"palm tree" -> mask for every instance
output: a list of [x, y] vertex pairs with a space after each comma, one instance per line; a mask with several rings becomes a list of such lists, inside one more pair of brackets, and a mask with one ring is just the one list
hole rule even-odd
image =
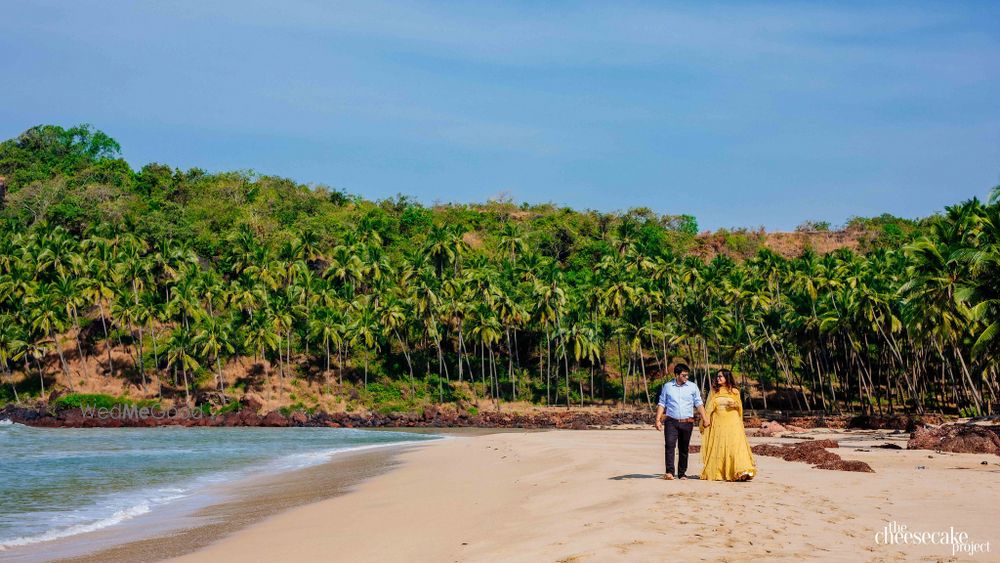
[[447, 226], [435, 225], [428, 234], [425, 251], [434, 264], [438, 277], [442, 277], [446, 269], [451, 266], [455, 275], [459, 272], [462, 256], [468, 251], [468, 246], [465, 242], [460, 231], [456, 228], [452, 228]]
[[189, 331], [181, 327], [177, 327], [171, 332], [167, 347], [167, 365], [175, 370], [179, 366], [182, 373], [185, 396], [185, 403], [190, 405], [190, 387], [187, 372], [199, 369], [200, 365], [193, 354], [194, 346]]
[[217, 389], [221, 391], [225, 398], [225, 382], [222, 367], [227, 356], [237, 352], [233, 343], [233, 331], [231, 320], [227, 318], [208, 316], [204, 316], [198, 322], [195, 328], [192, 342], [201, 357], [214, 362], [216, 367], [216, 379]]
[[275, 326], [270, 317], [267, 310], [251, 317], [244, 334], [243, 347], [247, 350], [254, 350], [255, 359], [267, 359], [266, 353], [276, 351], [280, 354], [282, 342], [281, 335], [275, 330]]
[[342, 315], [327, 307], [322, 307], [315, 310], [308, 323], [310, 337], [319, 342], [325, 351], [325, 368], [324, 373], [329, 373], [331, 369], [331, 346], [335, 346], [339, 351], [343, 344], [346, 330], [346, 326]]
[[104, 280], [102, 272], [107, 271], [103, 261], [97, 260], [91, 260], [90, 265], [91, 276], [87, 278], [87, 285], [84, 291], [84, 297], [90, 305], [96, 305], [99, 309], [106, 346], [109, 374], [114, 377], [114, 366], [111, 353], [112, 343], [110, 339], [105, 311], [109, 308], [110, 301], [114, 296], [114, 291]]
[[971, 231], [972, 208], [968, 206], [949, 209], [949, 216], [933, 226], [934, 237], [917, 240], [905, 249], [911, 262], [907, 272], [908, 281], [897, 290], [903, 297], [911, 333], [923, 335], [932, 342], [942, 362], [946, 364], [945, 351], [950, 350], [953, 357], [961, 366], [963, 388], [978, 412], [982, 406], [982, 400], [971, 377], [960, 343], [968, 326], [970, 314], [967, 305], [955, 296], [959, 289], [960, 274], [951, 256], [964, 246]]
[[518, 254], [522, 253], [527, 249], [527, 245], [518, 228], [512, 223], [505, 223], [500, 233], [500, 237], [498, 247], [504, 253], [509, 256], [512, 263], [516, 268]]
[[[485, 389], [489, 389], [491, 397], [494, 401], [495, 405], [499, 408], [496, 372], [496, 365], [493, 346], [499, 342], [502, 334], [502, 329], [495, 312], [485, 303], [479, 303], [470, 317], [470, 338], [477, 343], [480, 350], [480, 375]], [[488, 370], [486, 361], [489, 357]], [[489, 376], [489, 383], [486, 382]]]
[[76, 344], [81, 367], [85, 368], [86, 360], [81, 341], [81, 327], [79, 319], [79, 313], [80, 307], [85, 305], [83, 290], [85, 282], [82, 278], [66, 275], [60, 275], [50, 286], [55, 299], [65, 307], [65, 313], [71, 322], [76, 335]]
[[407, 321], [407, 317], [404, 312], [403, 308], [406, 304], [406, 300], [397, 298], [393, 298], [386, 302], [383, 307], [379, 310], [379, 319], [386, 336], [393, 336], [397, 339], [407, 363], [412, 390], [414, 373], [407, 340], [403, 335], [406, 335]]
[[[13, 391], [16, 403], [20, 403], [18, 392], [13, 380], [13, 376], [9, 362], [22, 360], [27, 350], [27, 344], [22, 329], [11, 314], [0, 314], [0, 363]], [[42, 384], [44, 393], [44, 380]]]
[[40, 286], [26, 303], [32, 310], [32, 327], [40, 332], [55, 349], [59, 357], [63, 372], [72, 390], [72, 380], [70, 376], [69, 369], [58, 338], [59, 334], [64, 330], [64, 322], [62, 317], [63, 307], [57, 302], [48, 286]]
[[354, 318], [349, 326], [350, 342], [351, 346], [361, 346], [364, 351], [364, 385], [367, 390], [369, 369], [370, 353], [378, 353], [381, 349], [379, 335], [380, 331], [378, 326], [377, 315], [373, 300], [370, 296], [360, 296], [350, 303]]

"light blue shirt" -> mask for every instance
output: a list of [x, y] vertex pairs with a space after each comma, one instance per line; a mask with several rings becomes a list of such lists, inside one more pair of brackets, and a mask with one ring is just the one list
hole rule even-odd
[[678, 385], [675, 379], [664, 384], [658, 402], [658, 406], [664, 407], [666, 416], [676, 419], [692, 418], [694, 414], [694, 409], [703, 405], [699, 389], [693, 382], [688, 381], [683, 385]]

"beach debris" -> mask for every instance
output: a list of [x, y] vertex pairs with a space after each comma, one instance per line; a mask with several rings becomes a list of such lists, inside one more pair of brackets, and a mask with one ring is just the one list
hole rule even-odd
[[920, 465], [922, 466], [917, 466], [916, 469], [921, 470], [927, 469], [926, 468], [926, 466], [924, 466]]
[[873, 469], [865, 462], [854, 460], [844, 460], [837, 454], [827, 450], [840, 447], [836, 441], [824, 439], [787, 445], [763, 444], [752, 447], [753, 454], [781, 458], [787, 461], [808, 463], [819, 469], [874, 473]]
[[898, 432], [912, 432], [922, 426], [930, 424], [941, 424], [943, 420], [942, 416], [931, 414], [915, 415], [916, 416], [902, 415], [879, 416], [871, 415], [861, 415], [852, 417], [847, 424], [847, 428], [858, 429], [892, 429]]
[[872, 446], [874, 448], [888, 449], [897, 450], [902, 450], [903, 448], [897, 444], [887, 443], [885, 443], [880, 445]]
[[938, 427], [920, 427], [913, 432], [907, 444], [908, 449], [919, 449], [958, 453], [986, 453], [1000, 456], [1000, 426], [994, 425], [986, 425], [958, 423], [954, 424], [945, 424]]
[[814, 466], [818, 469], [857, 472], [863, 472], [874, 473], [874, 470], [866, 463], [859, 460], [849, 460], [837, 459], [839, 460], [824, 463]]
[[983, 461], [982, 460], [981, 465], [987, 465], [990, 464], [986, 461]]

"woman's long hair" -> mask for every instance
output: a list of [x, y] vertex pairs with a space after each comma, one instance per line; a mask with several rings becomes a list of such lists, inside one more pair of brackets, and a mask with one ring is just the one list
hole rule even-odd
[[719, 374], [723, 375], [725, 379], [725, 386], [731, 391], [738, 389], [732, 371], [728, 369], [720, 369], [712, 379], [711, 384], [713, 392], [718, 393], [722, 387], [718, 384], [717, 379]]

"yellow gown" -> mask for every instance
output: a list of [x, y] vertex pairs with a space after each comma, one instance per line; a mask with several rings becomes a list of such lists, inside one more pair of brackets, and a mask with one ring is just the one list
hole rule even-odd
[[724, 388], [717, 393], [711, 393], [705, 405], [706, 412], [712, 424], [708, 427], [701, 426], [702, 442], [700, 450], [703, 468], [700, 478], [704, 480], [719, 480], [732, 481], [749, 479], [756, 475], [756, 466], [744, 428], [742, 403], [738, 389], [728, 390]]

